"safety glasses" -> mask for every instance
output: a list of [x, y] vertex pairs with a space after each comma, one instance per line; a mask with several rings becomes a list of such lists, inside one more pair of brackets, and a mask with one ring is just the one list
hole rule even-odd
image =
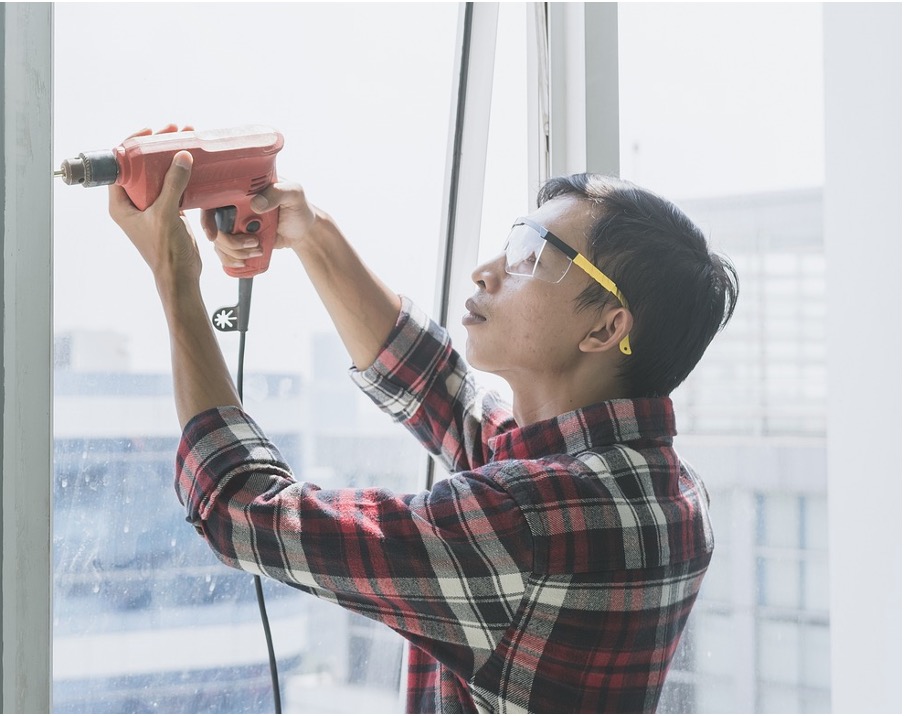
[[[625, 298], [615, 283], [603, 273], [585, 257], [542, 226], [525, 217], [517, 220], [513, 226], [505, 247], [506, 272], [512, 275], [535, 277], [550, 283], [558, 283], [564, 278], [572, 264], [576, 265], [609, 292], [615, 296], [624, 308], [629, 308]], [[626, 335], [619, 344], [620, 351], [627, 355], [631, 354], [629, 339]], [[550, 244], [555, 250], [548, 249]]]

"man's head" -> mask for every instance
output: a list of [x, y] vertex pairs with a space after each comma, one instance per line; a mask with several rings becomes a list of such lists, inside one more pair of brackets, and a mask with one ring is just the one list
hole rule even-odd
[[[718, 331], [727, 323], [735, 308], [738, 292], [738, 276], [730, 261], [711, 252], [702, 233], [674, 204], [629, 182], [594, 174], [578, 174], [550, 179], [539, 192], [538, 203], [540, 207], [557, 198], [572, 197], [591, 205], [591, 219], [586, 236], [586, 253], [591, 262], [607, 275], [622, 292], [634, 320], [629, 338], [633, 352], [622, 360], [617, 371], [628, 397], [665, 396], [675, 389], [691, 372]], [[591, 280], [575, 299], [578, 312], [618, 305], [618, 298]]]

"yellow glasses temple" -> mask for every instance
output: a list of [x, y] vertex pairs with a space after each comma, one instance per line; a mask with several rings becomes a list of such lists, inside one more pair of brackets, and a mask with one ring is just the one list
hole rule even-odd
[[[624, 308], [628, 308], [627, 302], [617, 285], [581, 254], [577, 253], [571, 261], [580, 268], [616, 297]], [[619, 350], [626, 355], [631, 355], [631, 350], [628, 336], [624, 336], [619, 344]]]

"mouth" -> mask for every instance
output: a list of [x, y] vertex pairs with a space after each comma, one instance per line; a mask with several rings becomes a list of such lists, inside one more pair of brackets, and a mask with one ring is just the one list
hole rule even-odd
[[478, 311], [478, 307], [473, 299], [468, 299], [465, 304], [465, 308], [467, 309], [467, 313], [463, 316], [462, 321], [463, 325], [475, 325], [483, 323], [488, 319]]

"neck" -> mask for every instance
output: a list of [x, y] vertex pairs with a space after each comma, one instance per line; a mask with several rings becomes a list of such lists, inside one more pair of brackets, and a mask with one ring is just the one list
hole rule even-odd
[[604, 401], [625, 397], [615, 381], [609, 378], [595, 380], [592, 376], [579, 373], [570, 376], [560, 375], [547, 379], [537, 375], [529, 376], [524, 381], [518, 376], [503, 375], [514, 393], [513, 408], [514, 419], [521, 426], [549, 419], [580, 408]]

